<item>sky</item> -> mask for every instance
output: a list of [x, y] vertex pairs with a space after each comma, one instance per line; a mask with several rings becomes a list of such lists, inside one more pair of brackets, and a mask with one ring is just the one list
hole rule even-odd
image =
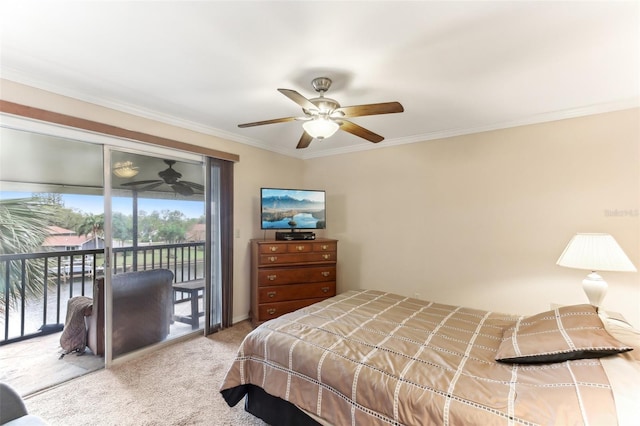
[[[178, 210], [184, 213], [187, 218], [198, 218], [204, 215], [204, 211], [205, 205], [203, 201], [193, 201], [158, 199], [151, 199], [138, 197], [138, 210], [150, 213], [154, 211], [171, 210], [171, 211]], [[100, 214], [104, 213], [103, 197], [91, 195], [61, 194], [64, 206], [85, 213]], [[132, 215], [132, 199], [123, 197], [113, 197], [112, 204], [112, 210], [115, 212], [120, 212], [126, 215]], [[13, 192], [4, 191], [0, 193], [0, 199], [21, 198], [30, 198], [33, 193]]]
[[313, 201], [320, 201], [324, 202], [325, 198], [325, 192], [321, 190], [301, 190], [287, 189], [267, 188], [263, 188], [262, 191], [263, 196], [280, 196], [287, 195], [291, 197], [299, 200], [303, 199], [307, 199]]

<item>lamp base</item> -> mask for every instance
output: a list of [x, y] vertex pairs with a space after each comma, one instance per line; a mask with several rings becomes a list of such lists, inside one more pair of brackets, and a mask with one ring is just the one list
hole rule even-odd
[[601, 304], [607, 291], [608, 285], [598, 273], [592, 272], [582, 281], [583, 289], [589, 300], [590, 304], [598, 308]]

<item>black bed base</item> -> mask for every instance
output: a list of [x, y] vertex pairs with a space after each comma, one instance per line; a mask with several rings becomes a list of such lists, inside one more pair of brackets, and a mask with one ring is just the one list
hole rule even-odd
[[278, 397], [272, 396], [256, 385], [248, 384], [220, 391], [228, 405], [234, 407], [246, 394], [245, 405], [245, 410], [255, 416], [263, 420], [270, 425], [275, 426], [316, 426], [321, 425], [293, 404]]

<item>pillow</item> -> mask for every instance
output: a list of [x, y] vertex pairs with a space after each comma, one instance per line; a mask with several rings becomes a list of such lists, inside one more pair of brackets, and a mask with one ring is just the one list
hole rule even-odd
[[640, 349], [640, 330], [635, 329], [632, 325], [625, 320], [625, 319], [613, 316], [609, 316], [599, 311], [599, 316], [602, 322], [606, 331], [613, 337], [620, 342], [635, 349]]
[[521, 317], [512, 327], [506, 328], [503, 332], [503, 337], [496, 356], [497, 361], [509, 363], [549, 363], [588, 358], [596, 358], [632, 350], [633, 348], [620, 343], [606, 331], [595, 307], [588, 304], [565, 306], [529, 317]]

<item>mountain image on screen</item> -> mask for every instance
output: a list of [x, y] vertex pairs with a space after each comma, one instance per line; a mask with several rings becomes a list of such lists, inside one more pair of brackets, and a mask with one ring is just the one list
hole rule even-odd
[[261, 197], [262, 215], [262, 229], [325, 229], [325, 205], [324, 196], [322, 200], [313, 200], [304, 197], [304, 191], [299, 191], [301, 198], [297, 198], [288, 194], [284, 190], [282, 195], [269, 195], [265, 194]]

